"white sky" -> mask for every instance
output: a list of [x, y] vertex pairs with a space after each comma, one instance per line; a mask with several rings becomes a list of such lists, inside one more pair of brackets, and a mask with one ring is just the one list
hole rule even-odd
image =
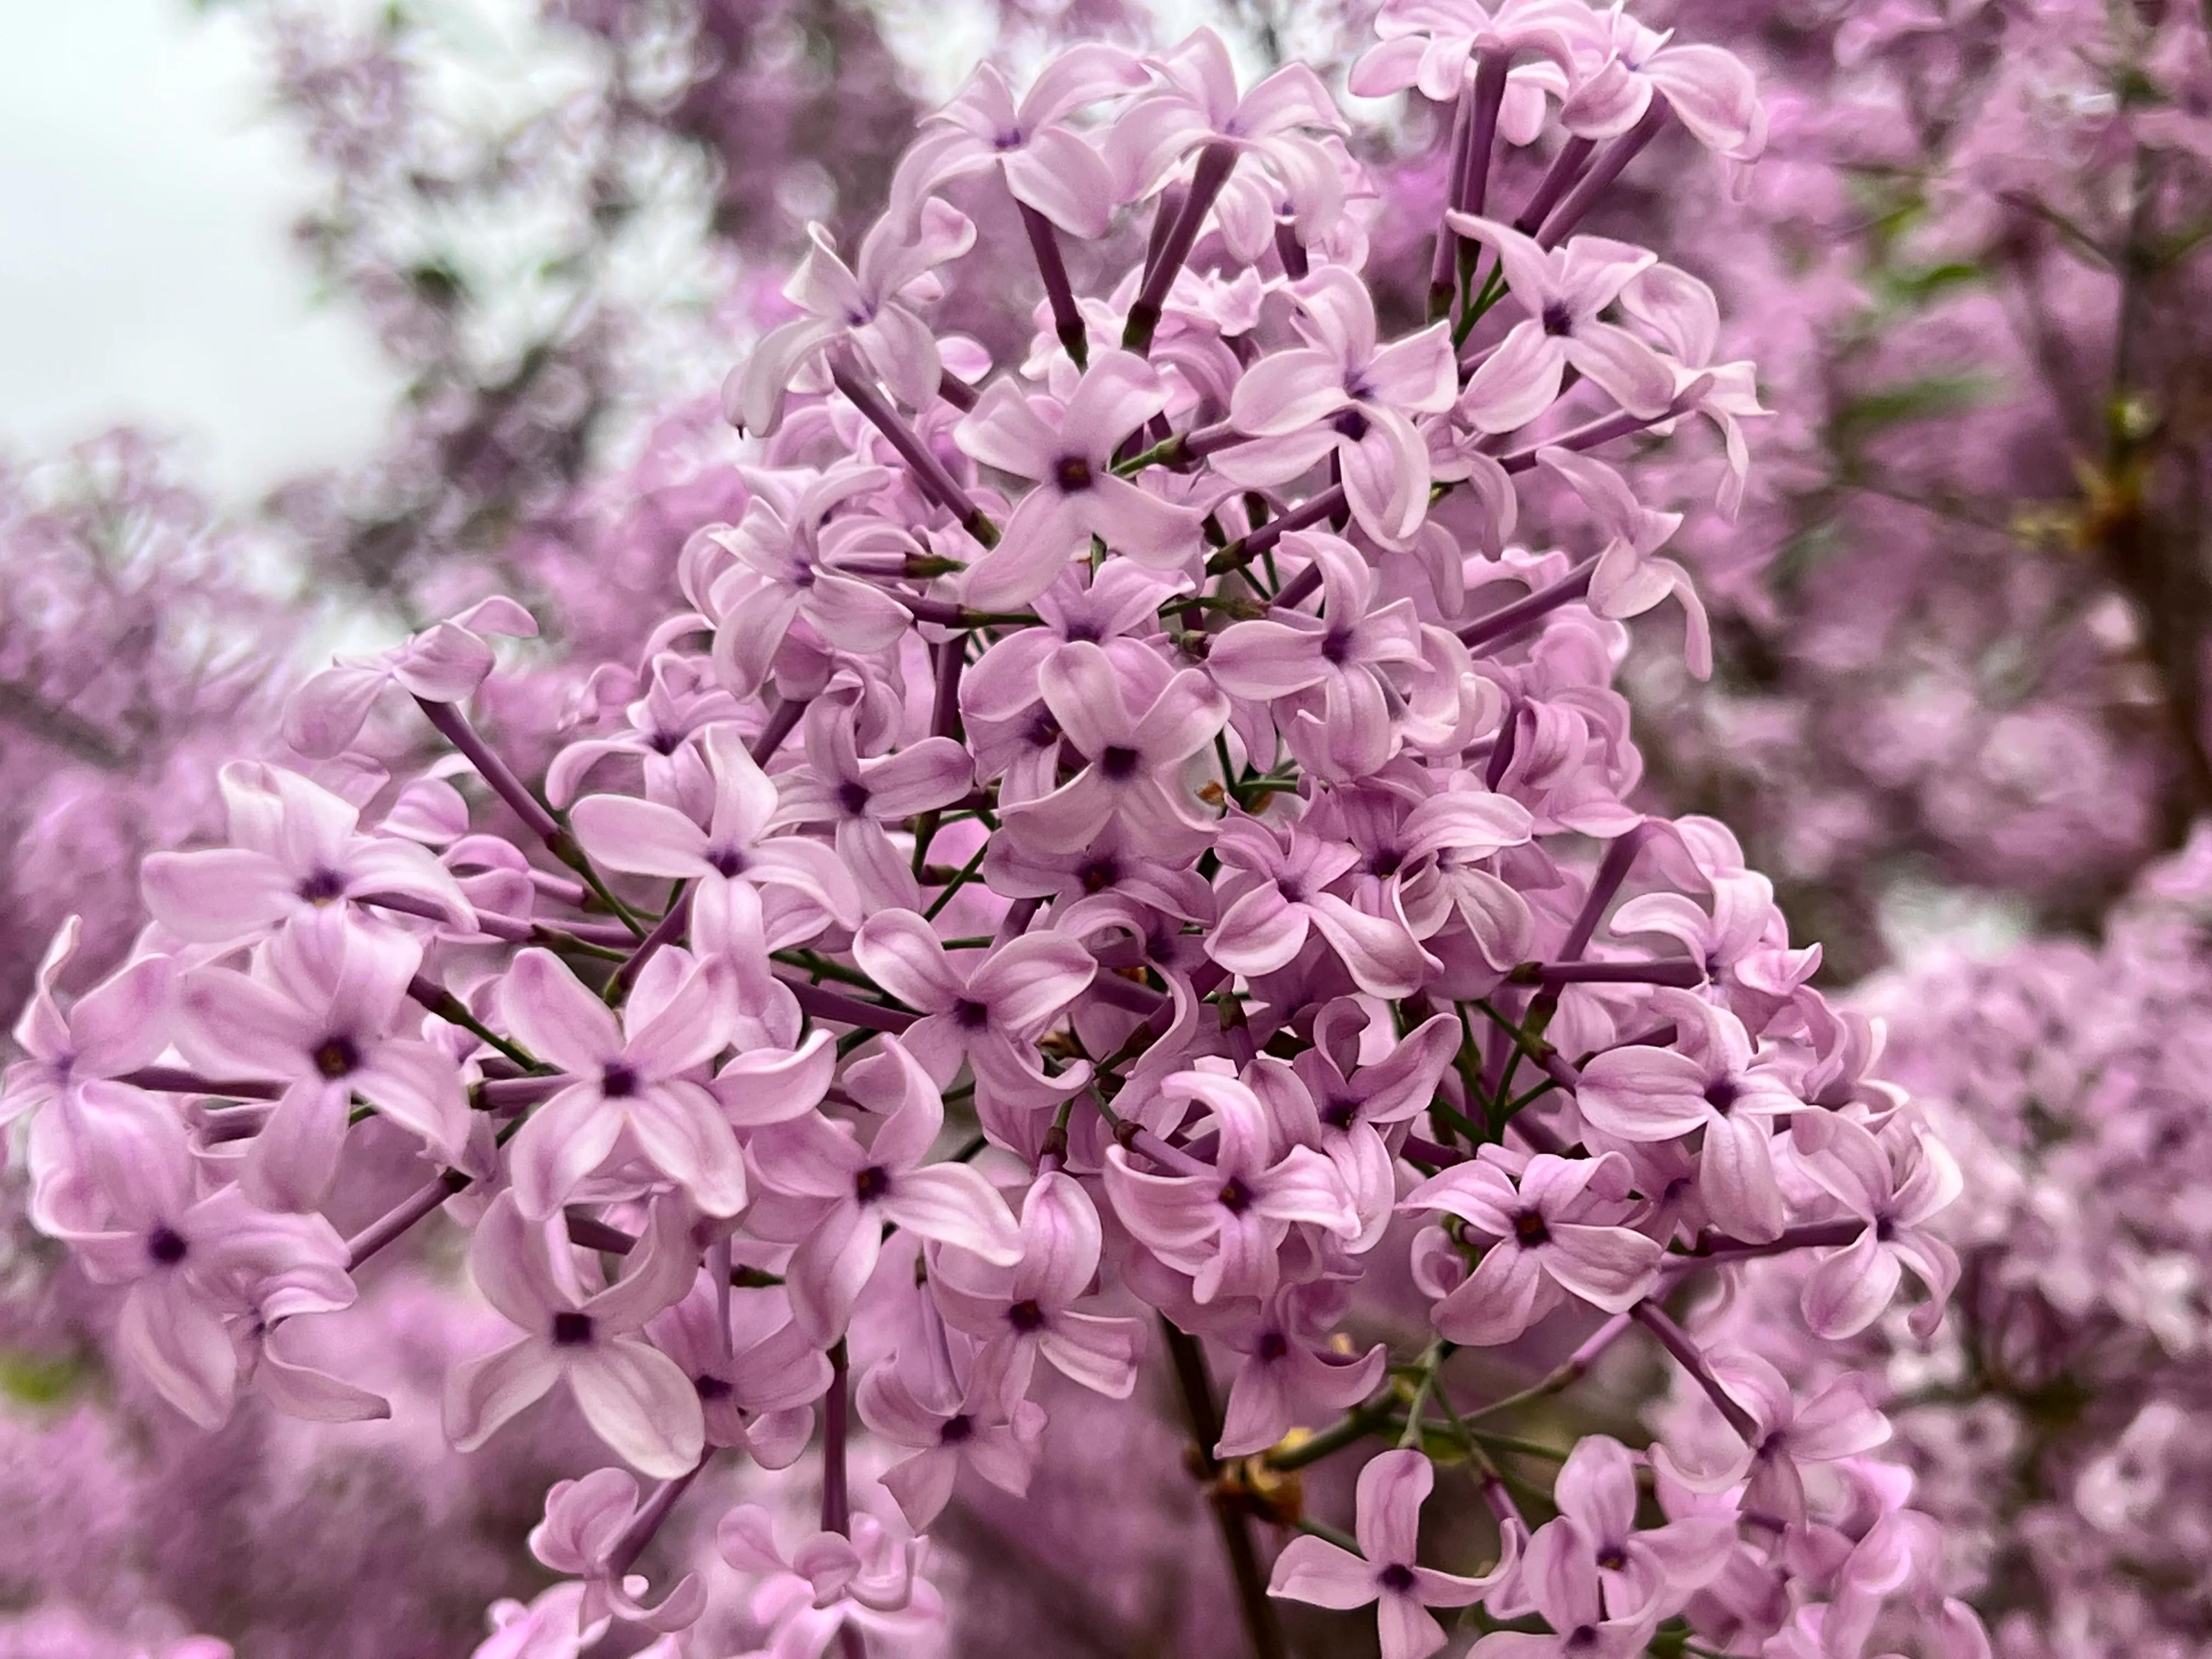
[[309, 270], [288, 246], [288, 222], [313, 195], [313, 176], [268, 110], [250, 33], [233, 15], [194, 15], [182, 0], [0, 0], [0, 445], [44, 449], [122, 421], [137, 422], [184, 438], [193, 476], [237, 505], [291, 474], [362, 453], [380, 432], [395, 387], [366, 328], [343, 302], [315, 303]]

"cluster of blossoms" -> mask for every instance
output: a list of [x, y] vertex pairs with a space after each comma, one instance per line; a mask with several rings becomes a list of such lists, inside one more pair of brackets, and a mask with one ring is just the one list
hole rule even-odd
[[[1773, 108], [1769, 149], [1742, 201], [1655, 202], [1651, 222], [1693, 224], [1724, 301], [1728, 355], [1753, 357], [1778, 415], [1759, 431], [1761, 467], [1739, 523], [1692, 507], [1679, 544], [1719, 617], [1715, 693], [1689, 699], [1663, 660], [1630, 681], [1658, 717], [1644, 732], [1656, 781], [1673, 805], [1723, 815], [1847, 977], [1880, 962], [1871, 922], [1900, 872], [2014, 893], [2069, 927], [2087, 927], [2154, 848], [2174, 846], [2211, 799], [2203, 653], [2212, 605], [2201, 556], [2208, 428], [2192, 378], [2206, 351], [2203, 204], [2212, 185], [2212, 40], [2201, 7], [2153, 3], [1844, 6], [1752, 0], [1673, 9], [1686, 24], [1750, 43]], [[1666, 454], [1637, 471], [1638, 489], [1659, 502], [1697, 488]]]
[[222, 819], [212, 775], [267, 720], [271, 689], [289, 673], [268, 641], [283, 608], [275, 594], [255, 586], [254, 567], [268, 563], [266, 540], [246, 530], [219, 526], [207, 501], [181, 483], [170, 457], [141, 434], [118, 430], [40, 463], [0, 458], [0, 841], [10, 852], [0, 887], [0, 999], [20, 1006], [45, 942], [70, 910], [87, 915], [87, 965], [103, 972], [122, 958], [139, 920], [135, 869], [145, 853], [217, 831]]
[[[146, 861], [147, 928], [125, 968], [64, 997], [74, 927], [49, 949], [0, 1101], [23, 1131], [33, 1221], [120, 1297], [118, 1350], [185, 1416], [218, 1426], [244, 1395], [310, 1422], [368, 1422], [392, 1407], [338, 1341], [363, 1267], [436, 1213], [467, 1230], [469, 1276], [508, 1332], [445, 1376], [445, 1429], [467, 1451], [556, 1395], [620, 1462], [553, 1486], [530, 1547], [559, 1585], [500, 1609], [483, 1656], [573, 1656], [620, 1620], [660, 1655], [928, 1653], [945, 1639], [929, 1542], [963, 1478], [1024, 1493], [1071, 1392], [1127, 1401], [1160, 1350], [1189, 1419], [1249, 1642], [1279, 1654], [1278, 1602], [1375, 1608], [1386, 1659], [1434, 1653], [1450, 1609], [1489, 1655], [1984, 1653], [1974, 1615], [1946, 1596], [1905, 1478], [1869, 1458], [1888, 1430], [1850, 1377], [1799, 1391], [1747, 1344], [1694, 1338], [1667, 1310], [1682, 1288], [1772, 1257], [1808, 1260], [1807, 1340], [1833, 1345], [1874, 1325], [1911, 1273], [1930, 1328], [1956, 1272], [1920, 1225], [1950, 1194], [1948, 1159], [1909, 1107], [1868, 1079], [1872, 1029], [1809, 986], [1815, 968], [1723, 827], [1630, 807], [1642, 767], [1613, 678], [1632, 617], [1676, 599], [1701, 673], [1705, 614], [1653, 510], [1600, 452], [1698, 416], [1728, 440], [1719, 495], [1738, 489], [1748, 368], [1711, 362], [1717, 306], [1698, 278], [1580, 227], [1632, 158], [1670, 125], [1735, 163], [1757, 155], [1763, 117], [1741, 65], [1568, 0], [1389, 5], [1352, 83], [1449, 107], [1449, 201], [1428, 269], [1431, 321], [1386, 341], [1375, 317], [1345, 118], [1310, 68], [1243, 84], [1211, 32], [1148, 58], [1094, 44], [1053, 59], [1019, 97], [988, 69], [923, 129], [892, 175], [887, 213], [850, 246], [821, 230], [787, 291], [801, 314], [763, 339], [725, 390], [755, 449], [739, 514], [690, 537], [677, 563], [686, 607], [592, 684], [609, 718], [560, 750], [533, 790], [470, 714], [529, 611], [497, 597], [302, 686], [284, 722], [299, 764], [225, 767], [228, 845]], [[1025, 350], [1003, 360], [927, 315], [976, 230], [943, 191], [981, 179], [1012, 198], [1045, 294]], [[1640, 1328], [1709, 1410], [1644, 1452], [1595, 1433], [1554, 1450], [1510, 1431]], [[1488, 1524], [1448, 1566], [1419, 1559], [1437, 1462], [1468, 1474]], [[1287, 1474], [1376, 1440], [1346, 1533], [1304, 1511]], [[1544, 1326], [1577, 1346], [1528, 1388], [1478, 1401], [1469, 1366]], [[363, 745], [381, 710], [413, 705], [453, 754], [395, 776]], [[1555, 119], [1565, 133], [1529, 198], [1492, 210], [1492, 149]], [[399, 1146], [419, 1184], [345, 1232], [334, 1219], [357, 1165]], [[1079, 292], [1067, 252], [1141, 225], [1118, 281]], [[672, 1517], [712, 1537], [698, 1574], [638, 1571]], [[1364, 1347], [1352, 1325], [1403, 1284], [1423, 1316]], [[753, 1499], [696, 1514], [742, 1467]]]
[[[1882, 1209], [1854, 1194], [1859, 1213], [1887, 1217], [1907, 1260], [1958, 1261], [1959, 1288], [1943, 1331], [1931, 1347], [1896, 1312], [1881, 1315], [1842, 1349], [1773, 1348], [1778, 1315], [1814, 1282], [1789, 1263], [1764, 1264], [1701, 1334], [1761, 1330], [1770, 1358], [1815, 1384], [1846, 1376], [1893, 1418], [1897, 1455], [1917, 1474], [1919, 1505], [1939, 1522], [1947, 1573], [1989, 1623], [1997, 1652], [2012, 1656], [2200, 1652], [2212, 1608], [2201, 1563], [2212, 1540], [2212, 1226], [2203, 1202], [2212, 1162], [2201, 1016], [2212, 987], [2206, 927], [2212, 902], [2212, 840], [2201, 830], [2182, 855], [2150, 869], [2112, 918], [2101, 947], [2042, 940], [1991, 962], [1936, 959], [1871, 985], [1861, 999], [1890, 1020], [1885, 1069], [1915, 1091], [1964, 1172], [1964, 1196], [1924, 1224], [1919, 1205]], [[1930, 1170], [1923, 1190], [1959, 1184], [1957, 1174]]]

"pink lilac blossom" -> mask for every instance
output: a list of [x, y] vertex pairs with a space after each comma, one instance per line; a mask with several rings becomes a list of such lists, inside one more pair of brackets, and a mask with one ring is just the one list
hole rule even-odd
[[[1596, 309], [1653, 256], [1562, 239], [1669, 121], [1735, 164], [1758, 149], [1733, 58], [1559, 5], [1534, 35], [1475, 30], [1465, 72], [1488, 125], [1523, 46], [1543, 49], [1577, 152], [1527, 250], [1484, 228], [1492, 155], [1472, 142], [1436, 263], [1448, 280], [1434, 317], [1385, 340], [1351, 214], [1344, 117], [1310, 65], [1245, 84], [1209, 30], [1160, 55], [1067, 59], [1034, 104], [1057, 178], [1111, 181], [1104, 216], [1055, 212], [1030, 247], [1048, 291], [1110, 259], [1010, 351], [951, 336], [920, 273], [978, 259], [933, 125], [895, 169], [846, 290], [821, 238], [797, 292], [825, 303], [736, 374], [750, 442], [738, 524], [703, 526], [676, 556], [685, 606], [583, 681], [606, 724], [519, 767], [476, 724], [507, 693], [479, 630], [528, 634], [523, 607], [478, 606], [308, 687], [293, 710], [338, 790], [282, 767], [234, 766], [228, 842], [148, 861], [149, 925], [121, 973], [81, 995], [43, 975], [0, 1111], [27, 1116], [33, 1218], [124, 1292], [121, 1364], [198, 1421], [237, 1409], [368, 1420], [389, 1407], [374, 1376], [321, 1370], [362, 1270], [433, 1218], [468, 1235], [465, 1272], [503, 1332], [441, 1368], [447, 1435], [465, 1451], [510, 1443], [573, 1407], [603, 1464], [548, 1491], [532, 1549], [564, 1583], [495, 1608], [480, 1654], [579, 1653], [618, 1621], [653, 1654], [928, 1656], [960, 1643], [933, 1537], [982, 1504], [1040, 1501], [1057, 1438], [1170, 1380], [1220, 1552], [1190, 1582], [1261, 1659], [1286, 1652], [1279, 1603], [1375, 1607], [1389, 1659], [1419, 1659], [1451, 1639], [1437, 1608], [1497, 1647], [1573, 1653], [1657, 1639], [1749, 1656], [1789, 1641], [1851, 1659], [1878, 1622], [1927, 1659], [1966, 1659], [1981, 1629], [1942, 1596], [1926, 1521], [1869, 1475], [1881, 1513], [1837, 1518], [1825, 1480], [1890, 1432], [1855, 1373], [1800, 1389], [1755, 1353], [1686, 1331], [1667, 1310], [1685, 1282], [1820, 1254], [1810, 1327], [1841, 1334], [1911, 1271], [1943, 1297], [1954, 1265], [1923, 1237], [1948, 1189], [1919, 1115], [1864, 1076], [1875, 1045], [1808, 982], [1810, 963], [1719, 825], [1636, 812], [1622, 618], [1688, 581], [1653, 557], [1675, 526], [1592, 453], [1679, 417], [1705, 384], [1662, 328], [1624, 348]], [[1572, 1449], [1540, 1527], [1522, 1514], [1521, 1410], [1568, 1387], [1631, 1330], [1705, 1402], [1646, 1455], [1666, 1520], [1622, 1519], [1620, 1448]], [[350, 712], [404, 686], [453, 757], [389, 772]], [[1345, 1534], [1286, 1476], [1372, 1442]], [[1473, 1479], [1449, 1539], [1417, 1537], [1441, 1460]], [[1499, 1387], [1524, 1336], [1575, 1346], [1568, 1364], [1519, 1390]], [[371, 1160], [398, 1177], [383, 1209], [332, 1216]], [[143, 1054], [109, 1030], [123, 1005], [173, 1035]], [[1540, 330], [1509, 349], [1484, 319], [1508, 297]]]

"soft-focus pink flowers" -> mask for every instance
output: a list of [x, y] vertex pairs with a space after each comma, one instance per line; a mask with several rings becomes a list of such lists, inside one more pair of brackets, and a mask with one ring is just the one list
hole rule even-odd
[[561, 1222], [532, 1223], [510, 1196], [501, 1195], [479, 1222], [469, 1259], [472, 1278], [495, 1309], [524, 1333], [514, 1343], [454, 1367], [446, 1391], [446, 1427], [457, 1447], [471, 1449], [558, 1384], [566, 1382], [592, 1429], [635, 1469], [666, 1480], [682, 1476], [697, 1462], [705, 1443], [700, 1399], [684, 1372], [642, 1336], [646, 1322], [683, 1296], [695, 1273], [681, 1206], [665, 1202], [654, 1206], [650, 1225], [618, 1280], [595, 1289], [573, 1268]]
[[1319, 1537], [1293, 1538], [1277, 1561], [1268, 1594], [1332, 1607], [1348, 1608], [1376, 1603], [1382, 1659], [1424, 1659], [1446, 1644], [1446, 1632], [1428, 1608], [1464, 1607], [1480, 1600], [1514, 1571], [1518, 1540], [1508, 1533], [1504, 1554], [1492, 1572], [1477, 1577], [1457, 1576], [1417, 1565], [1419, 1513], [1433, 1486], [1434, 1471], [1427, 1458], [1417, 1450], [1402, 1449], [1380, 1454], [1362, 1468], [1358, 1485], [1356, 1534], [1361, 1552], [1358, 1556]]

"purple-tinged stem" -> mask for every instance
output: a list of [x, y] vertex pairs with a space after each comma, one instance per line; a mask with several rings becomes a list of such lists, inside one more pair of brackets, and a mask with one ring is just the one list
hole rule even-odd
[[[1447, 210], [1455, 207], [1465, 194], [1474, 125], [1475, 91], [1472, 80], [1462, 82], [1448, 138], [1449, 155], [1444, 204]], [[1455, 295], [1457, 237], [1449, 223], [1440, 217], [1433, 245], [1427, 315], [1432, 322], [1449, 315]]]
[[1552, 209], [1573, 184], [1596, 147], [1595, 141], [1577, 137], [1570, 138], [1563, 146], [1513, 225], [1524, 234], [1534, 234]]
[[831, 358], [831, 378], [838, 391], [883, 434], [914, 472], [919, 485], [941, 507], [952, 514], [971, 537], [987, 548], [996, 544], [1000, 533], [936, 455], [872, 383], [857, 373], [848, 354], [839, 353]]
[[978, 389], [946, 370], [941, 373], [939, 390], [939, 397], [963, 412], [973, 410], [979, 400]]
[[406, 1232], [412, 1226], [441, 1206], [446, 1200], [470, 1186], [471, 1178], [460, 1171], [449, 1170], [424, 1185], [347, 1242], [347, 1269], [350, 1273]]
[[1143, 285], [1128, 314], [1121, 343], [1122, 348], [1146, 356], [1162, 317], [1164, 299], [1197, 240], [1203, 222], [1236, 166], [1239, 150], [1234, 143], [1216, 139], [1200, 151], [1188, 192], [1153, 262], [1148, 266]]
[[494, 790], [532, 833], [538, 836], [566, 862], [571, 861], [560, 852], [560, 844], [574, 845], [557, 821], [474, 729], [458, 706], [417, 697], [416, 701], [434, 729], [469, 761], [487, 785]]
[[1057, 337], [1079, 370], [1087, 367], [1087, 337], [1082, 316], [1064, 261], [1055, 228], [1050, 220], [1027, 203], [1017, 203], [1053, 315]]
[[[1470, 122], [1463, 140], [1463, 155], [1455, 160], [1458, 173], [1449, 199], [1451, 207], [1479, 217], [1486, 210], [1492, 153], [1510, 66], [1509, 52], [1491, 52], [1480, 54], [1475, 75], [1462, 101], [1472, 99]], [[1476, 246], [1457, 237], [1447, 225], [1440, 228], [1437, 251], [1440, 258], [1449, 250], [1452, 255], [1451, 264], [1431, 273], [1431, 317], [1448, 315], [1462, 285], [1471, 279], [1480, 255]], [[1442, 310], [1437, 310], [1437, 284], [1443, 284]]]
[[1219, 1489], [1220, 1466], [1213, 1450], [1224, 1431], [1201, 1345], [1163, 1315], [1159, 1322], [1192, 1438], [1198, 1470], [1206, 1480], [1254, 1659], [1283, 1659], [1286, 1650], [1251, 1535], [1248, 1516], [1239, 1502]]
[[1650, 1329], [1665, 1348], [1691, 1376], [1741, 1439], [1748, 1444], [1755, 1442], [1758, 1426], [1747, 1411], [1728, 1394], [1706, 1362], [1705, 1357], [1688, 1334], [1654, 1303], [1647, 1299], [1630, 1309], [1628, 1316]]
[[1404, 1156], [1437, 1169], [1449, 1167], [1469, 1160], [1470, 1153], [1419, 1136], [1408, 1135], [1401, 1149]]
[[617, 1002], [625, 998], [648, 963], [665, 946], [674, 943], [683, 933], [689, 921], [693, 890], [688, 887], [672, 902], [659, 922], [625, 961], [617, 966], [610, 980], [610, 1001]]
[[1617, 895], [1649, 833], [1646, 825], [1639, 823], [1610, 842], [1583, 905], [1563, 942], [1559, 958], [1560, 963], [1577, 962], [1587, 949], [1603, 914]]
[[812, 1017], [864, 1029], [895, 1033], [907, 1030], [921, 1017], [912, 1012], [880, 1006], [844, 995], [790, 974], [780, 972], [775, 976], [792, 992], [800, 1008]]
[[605, 1571], [617, 1584], [647, 1547], [676, 1504], [704, 1468], [711, 1449], [692, 1469], [676, 1478], [661, 1482], [644, 1503], [607, 1554]]
[[1094, 976], [1088, 992], [1102, 1003], [1131, 1012], [1148, 1015], [1158, 1010], [1166, 998], [1164, 994], [1110, 972], [1105, 972]]
[[938, 644], [931, 731], [933, 736], [952, 738], [960, 735], [961, 725], [958, 700], [959, 687], [966, 655], [967, 641], [964, 635], [954, 635]]
[[1752, 1242], [1723, 1236], [1702, 1235], [1689, 1250], [1679, 1253], [1681, 1259], [1693, 1263], [1749, 1259], [1787, 1253], [1802, 1249], [1827, 1248], [1854, 1243], [1869, 1224], [1855, 1217], [1832, 1221], [1806, 1224], [1790, 1228], [1772, 1241]]
[[1690, 988], [1704, 984], [1707, 978], [1701, 966], [1685, 958], [1651, 962], [1561, 962], [1522, 963], [1508, 975], [1509, 982], [1518, 984], [1609, 983], [1641, 984]]
[[1563, 1391], [1588, 1373], [1603, 1352], [1628, 1329], [1632, 1322], [1631, 1314], [1626, 1312], [1610, 1317], [1577, 1348], [1567, 1359], [1537, 1382], [1514, 1394], [1463, 1414], [1463, 1420], [1472, 1423]]
[[1162, 191], [1156, 203], [1154, 216], [1149, 227], [1145, 256], [1139, 280], [1140, 289], [1148, 281], [1160, 258], [1172, 228], [1180, 216], [1188, 191], [1182, 184], [1170, 184]]
[[1510, 474], [1528, 471], [1536, 465], [1540, 451], [1553, 447], [1587, 452], [1614, 439], [1644, 430], [1683, 415], [1711, 386], [1711, 377], [1702, 375], [1679, 391], [1663, 414], [1646, 418], [1623, 410], [1599, 417], [1553, 438], [1501, 457], [1498, 465]]
[[828, 1350], [833, 1375], [824, 1401], [824, 1439], [821, 1522], [823, 1530], [849, 1536], [851, 1516], [846, 1455], [849, 1427], [848, 1360], [845, 1344], [842, 1338]]
[[539, 1103], [568, 1086], [571, 1079], [566, 1076], [531, 1077], [489, 1079], [477, 1085], [474, 1091], [483, 1109], [495, 1115], [506, 1116]]
[[185, 1070], [162, 1066], [150, 1066], [127, 1073], [112, 1080], [127, 1085], [158, 1092], [198, 1094], [242, 1100], [271, 1101], [282, 1097], [287, 1085], [266, 1080], [209, 1079]]
[[1517, 744], [1517, 734], [1522, 705], [1519, 698], [1515, 698], [1509, 704], [1486, 763], [1485, 775], [1486, 787], [1494, 792], [1499, 787], [1510, 767]]
[[[847, 1462], [850, 1411], [848, 1364], [845, 1341], [841, 1338], [829, 1351], [833, 1378], [823, 1407], [824, 1439], [821, 1520], [823, 1530], [850, 1536], [851, 1516]], [[860, 1631], [848, 1620], [839, 1627], [838, 1644], [842, 1659], [866, 1659], [866, 1644]]]
[[1498, 641], [1564, 605], [1585, 597], [1598, 560], [1593, 556], [1577, 563], [1559, 581], [1476, 619], [1459, 631], [1459, 639], [1472, 649]]
[[748, 750], [755, 764], [764, 766], [799, 724], [807, 704], [807, 700], [779, 698]]
[[1320, 491], [1293, 509], [1256, 527], [1207, 559], [1207, 573], [1218, 574], [1236, 569], [1273, 547], [1285, 533], [1322, 522], [1348, 505], [1346, 491], [1340, 484]]
[[1278, 222], [1275, 232], [1275, 246], [1286, 277], [1294, 282], [1304, 279], [1309, 273], [1309, 256], [1304, 245], [1297, 237], [1295, 226], [1287, 222]]
[[1634, 126], [1608, 144], [1545, 221], [1535, 240], [1545, 248], [1553, 247], [1578, 225], [1595, 201], [1632, 158], [1647, 146], [1667, 120], [1668, 110], [1664, 100], [1655, 94], [1644, 114]]
[[[1037, 897], [1025, 897], [1012, 902], [994, 933], [994, 942], [1002, 943], [1019, 936], [1026, 931], [1043, 902]], [[1159, 994], [1151, 994], [1145, 1004], [1143, 1012], [1150, 1012], [1157, 1005], [1152, 999]]]
[[469, 760], [479, 775], [559, 860], [574, 871], [599, 900], [628, 927], [631, 939], [643, 937], [646, 929], [605, 884], [577, 842], [473, 728], [458, 706], [416, 698], [433, 727]]

